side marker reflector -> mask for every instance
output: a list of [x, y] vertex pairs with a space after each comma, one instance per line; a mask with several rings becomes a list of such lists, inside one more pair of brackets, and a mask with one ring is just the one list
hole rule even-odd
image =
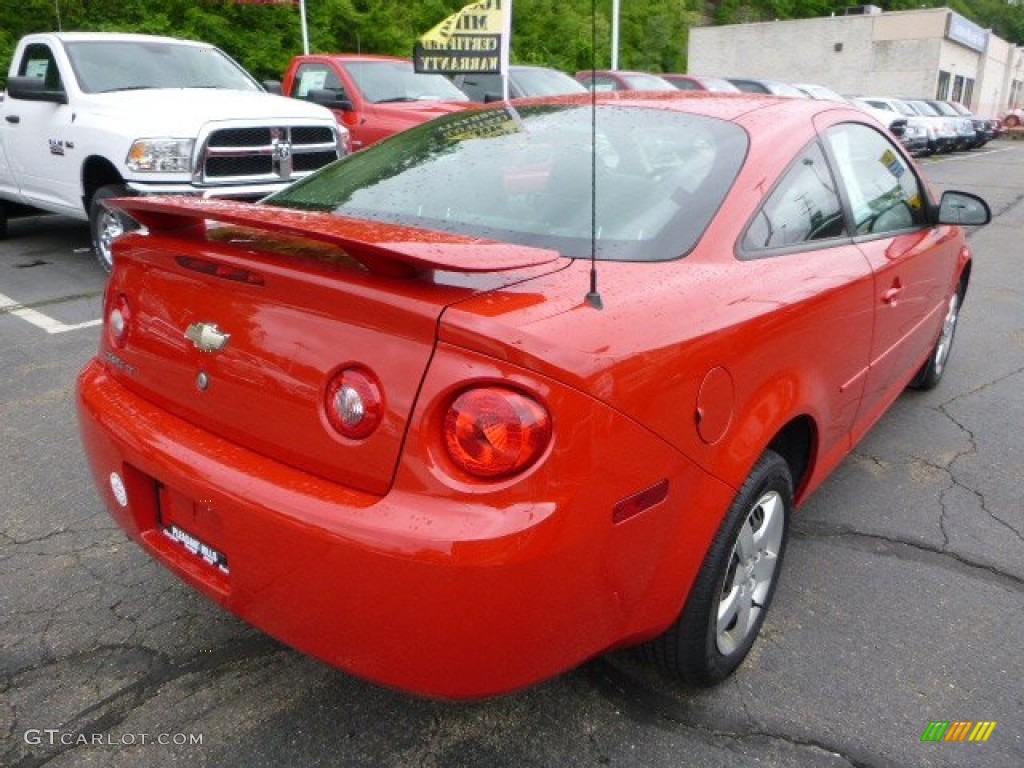
[[613, 523], [618, 524], [662, 502], [667, 498], [669, 487], [668, 479], [663, 479], [654, 485], [628, 497], [615, 504], [613, 511]]

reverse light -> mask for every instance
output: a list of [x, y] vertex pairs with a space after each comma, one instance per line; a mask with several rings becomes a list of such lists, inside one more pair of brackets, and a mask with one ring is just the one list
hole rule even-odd
[[521, 393], [501, 386], [472, 388], [459, 395], [451, 404], [445, 417], [443, 430], [445, 443], [450, 457], [459, 468], [477, 477], [496, 478], [523, 471], [534, 463], [548, 446], [552, 433], [551, 416], [540, 403]]
[[112, 303], [108, 314], [106, 326], [110, 341], [116, 348], [123, 348], [126, 344], [130, 329], [132, 312], [126, 296], [120, 293]]
[[378, 427], [383, 417], [384, 407], [382, 391], [379, 382], [374, 374], [365, 368], [355, 366], [344, 369], [334, 376], [328, 386], [326, 396], [326, 412], [329, 423], [344, 437], [357, 440], [366, 438]]
[[162, 138], [158, 139], [139, 139], [132, 144], [126, 159], [127, 167], [136, 172], [173, 173], [186, 173], [191, 171], [191, 159], [194, 143], [193, 139]]

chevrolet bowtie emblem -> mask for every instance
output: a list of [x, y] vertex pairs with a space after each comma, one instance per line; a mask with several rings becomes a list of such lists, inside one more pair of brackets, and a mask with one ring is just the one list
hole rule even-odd
[[230, 334], [221, 332], [215, 323], [194, 323], [189, 325], [184, 335], [200, 350], [206, 352], [213, 352], [221, 350], [227, 345], [230, 339]]

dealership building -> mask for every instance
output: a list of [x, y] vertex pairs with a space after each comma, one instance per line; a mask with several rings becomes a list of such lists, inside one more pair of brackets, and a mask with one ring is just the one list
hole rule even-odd
[[844, 15], [822, 18], [691, 28], [687, 69], [694, 74], [772, 79], [825, 85], [843, 94], [928, 98], [959, 101], [983, 116], [999, 116], [1021, 103], [1024, 74], [1024, 49], [1000, 38], [946, 7], [884, 13], [874, 5], [850, 7]]

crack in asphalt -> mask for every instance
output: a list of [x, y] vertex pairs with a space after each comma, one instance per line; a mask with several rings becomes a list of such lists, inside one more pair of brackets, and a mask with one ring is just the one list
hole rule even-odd
[[[954, 465], [965, 456], [977, 453], [977, 444], [974, 432], [954, 416], [950, 409], [953, 404], [961, 400], [974, 395], [1001, 383], [1024, 374], [1024, 366], [957, 396], [938, 406], [937, 410], [966, 435], [970, 444], [970, 449], [959, 453], [949, 462], [949, 466], [943, 469], [948, 472], [955, 487], [960, 488], [976, 496], [982, 511], [995, 521], [1010, 531], [1019, 540], [1024, 542], [1024, 534], [1009, 522], [1002, 518], [989, 508], [985, 495], [981, 492], [958, 480], [954, 471]], [[945, 515], [945, 491], [940, 499], [943, 504], [943, 519]], [[943, 527], [943, 535], [946, 535]]]
[[[185, 662], [176, 662], [163, 653], [144, 646], [123, 644], [102, 645], [87, 651], [67, 655], [58, 659], [49, 658], [4, 680], [4, 689], [14, 685], [16, 677], [65, 663], [88, 662], [90, 658], [107, 653], [136, 653], [148, 658], [147, 672], [137, 679], [72, 715], [57, 726], [61, 733], [84, 734], [97, 734], [109, 732], [125, 721], [133, 711], [154, 698], [166, 684], [194, 674], [203, 674], [207, 680], [215, 680], [229, 671], [229, 667], [237, 662], [268, 658], [281, 652], [282, 647], [266, 635], [256, 635], [233, 642], [229, 648], [212, 650]], [[20, 744], [16, 740], [1, 758], [0, 763], [18, 768], [35, 768], [42, 766], [83, 745], [46, 745], [47, 749], [43, 755], [32, 751], [19, 755], [16, 750]], [[16, 730], [17, 719], [12, 717], [12, 732]]]
[[[1024, 591], [1024, 577], [1000, 569], [992, 565], [972, 560], [954, 551], [932, 547], [923, 542], [886, 535], [860, 532], [848, 526], [803, 522], [798, 525], [795, 521], [791, 530], [794, 537], [804, 539], [849, 539], [861, 550], [878, 554], [919, 561], [924, 561], [955, 568], [959, 572], [967, 572], [980, 579], [1001, 585], [1017, 591]], [[880, 542], [894, 546], [894, 550], [887, 552], [876, 547]]]
[[940, 497], [943, 508], [943, 519], [946, 513], [945, 500], [946, 493], [954, 487], [960, 488], [972, 494], [978, 499], [980, 508], [991, 518], [1014, 534], [1017, 539], [1024, 543], [1024, 535], [1010, 523], [997, 515], [994, 511], [989, 508], [984, 493], [971, 487], [957, 478], [953, 467], [957, 461], [965, 456], [978, 453], [975, 435], [971, 430], [961, 423], [948, 411], [945, 405], [939, 409], [948, 419], [952, 423], [960, 429], [967, 435], [971, 445], [971, 449], [960, 453], [951, 461], [949, 466], [946, 470], [951, 478], [953, 485], [944, 491]]
[[716, 722], [721, 722], [722, 727], [714, 727], [697, 721], [688, 702], [679, 700], [658, 691], [601, 657], [585, 666], [584, 671], [598, 693], [618, 707], [623, 714], [641, 725], [649, 725], [676, 730], [681, 728], [712, 744], [716, 738], [742, 743], [760, 739], [777, 741], [820, 757], [838, 758], [851, 768], [875, 768], [892, 765], [882, 758], [845, 752], [838, 745], [817, 739], [811, 739], [777, 730], [770, 730], [757, 723], [743, 704], [746, 721], [724, 719], [716, 713]]
[[[957, 402], [973, 396], [1024, 373], [1024, 367], [1005, 374], [959, 394], [934, 408], [965, 436], [968, 446], [955, 452], [946, 463], [939, 463], [917, 455], [908, 458], [908, 462], [915, 462], [941, 473], [948, 478], [948, 483], [939, 490], [938, 501], [941, 509], [938, 524], [943, 540], [943, 546], [936, 548], [922, 541], [875, 533], [862, 532], [850, 526], [821, 523], [799, 520], [793, 522], [793, 534], [802, 538], [850, 538], [865, 542], [884, 542], [916, 552], [952, 559], [958, 565], [987, 574], [998, 582], [1019, 591], [1024, 585], [1024, 578], [1014, 573], [972, 559], [954, 550], [946, 523], [950, 508], [947, 499], [952, 491], [959, 489], [975, 497], [981, 510], [995, 522], [1004, 527], [1024, 543], [1024, 534], [990, 508], [985, 493], [973, 487], [957, 475], [956, 465], [965, 458], [979, 455], [977, 438], [973, 430], [956, 418], [951, 408]], [[852, 451], [851, 455], [870, 462], [882, 470], [890, 470], [890, 464], [878, 457], [867, 453]], [[900, 556], [900, 552], [892, 552], [892, 556]]]

